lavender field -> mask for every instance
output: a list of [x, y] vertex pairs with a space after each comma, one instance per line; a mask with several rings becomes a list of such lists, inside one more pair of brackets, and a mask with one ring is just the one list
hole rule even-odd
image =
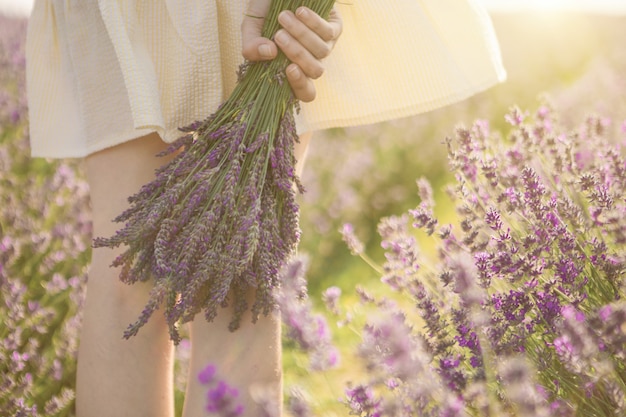
[[[292, 416], [621, 416], [626, 415], [626, 114], [626, 19], [619, 16], [494, 15], [510, 80], [467, 101], [425, 115], [377, 125], [327, 131], [316, 135], [302, 180], [308, 191], [300, 198], [302, 237], [300, 256], [283, 272], [292, 284], [279, 295], [285, 323], [284, 358], [286, 407]], [[25, 21], [0, 16], [0, 337], [0, 416], [73, 416], [75, 364], [81, 306], [91, 244], [89, 199], [80, 161], [31, 159], [28, 155], [28, 117], [24, 75]], [[180, 415], [189, 345], [184, 339], [177, 353], [176, 396]], [[216, 406], [212, 415], [226, 415]]]

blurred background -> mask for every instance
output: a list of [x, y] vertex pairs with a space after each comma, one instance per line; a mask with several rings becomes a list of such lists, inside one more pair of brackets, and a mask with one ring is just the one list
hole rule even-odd
[[[455, 212], [444, 192], [445, 185], [451, 181], [443, 142], [458, 125], [468, 125], [478, 118], [488, 121], [493, 130], [508, 131], [503, 117], [513, 105], [533, 113], [545, 99], [552, 103], [564, 124], [574, 131], [590, 113], [604, 116], [618, 142], [626, 139], [626, 1], [486, 0], [498, 35], [509, 80], [466, 101], [423, 115], [374, 125], [320, 132], [315, 136], [302, 179], [307, 191], [300, 199], [303, 236], [299, 251], [310, 256], [308, 277], [310, 298], [321, 312], [321, 293], [331, 285], [342, 288], [344, 310], [356, 309], [355, 285], [360, 285], [374, 292], [385, 292], [378, 274], [362, 260], [351, 255], [338, 232], [344, 223], [351, 223], [372, 258], [380, 264], [384, 260], [375, 228], [382, 217], [401, 214], [419, 203], [415, 181], [423, 176], [433, 184], [440, 223], [455, 223]], [[31, 160], [28, 156], [28, 122], [24, 75], [24, 49], [26, 18], [31, 2], [0, 0], [0, 185], [0, 393], [0, 411], [14, 403], [39, 404], [39, 409], [56, 406], [60, 411], [46, 415], [71, 415], [71, 406], [62, 408], [63, 400], [71, 404], [79, 314], [90, 248], [89, 202], [80, 161]], [[346, 408], [337, 402], [346, 380], [360, 371], [346, 358], [337, 370], [320, 375], [310, 375], [306, 359], [287, 339], [284, 354], [286, 386], [300, 385], [318, 411], [317, 416], [346, 415]], [[329, 315], [339, 349], [350, 352], [357, 339], [352, 329], [338, 326]], [[184, 387], [184, 369], [188, 346], [183, 343], [179, 351], [177, 395], [180, 404]], [[419, 235], [425, 257], [434, 253], [427, 240]]]
[[[511, 9], [501, 6], [491, 12], [508, 74], [507, 81], [465, 101], [430, 113], [382, 124], [322, 132], [316, 136], [304, 174], [304, 182], [309, 191], [303, 196], [302, 224], [305, 232], [302, 248], [314, 257], [310, 273], [310, 284], [314, 290], [332, 284], [344, 268], [352, 268], [353, 262], [342, 242], [328, 237], [337, 235], [338, 228], [345, 222], [353, 223], [358, 234], [368, 245], [370, 250], [376, 251], [378, 244], [375, 227], [377, 220], [386, 215], [398, 214], [419, 203], [414, 180], [423, 176], [431, 181], [439, 202], [438, 212], [444, 221], [451, 221], [455, 215], [447, 207], [443, 187], [449, 180], [444, 139], [452, 133], [457, 125], [468, 125], [477, 119], [487, 120], [494, 130], [507, 131], [504, 115], [513, 105], [533, 113], [544, 99], [552, 103], [566, 126], [571, 129], [582, 123], [587, 115], [598, 114], [606, 118], [619, 138], [626, 118], [624, 93], [626, 86], [626, 51], [623, 46], [626, 41], [626, 16], [619, 13], [586, 12], [537, 8]], [[349, 271], [349, 276], [360, 276]], [[357, 280], [345, 280], [353, 284]]]

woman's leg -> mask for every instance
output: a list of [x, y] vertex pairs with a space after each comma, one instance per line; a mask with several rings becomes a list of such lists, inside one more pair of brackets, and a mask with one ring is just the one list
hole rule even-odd
[[[239, 390], [239, 399], [245, 408], [243, 416], [255, 417], [264, 415], [254, 398], [260, 394], [275, 405], [275, 415], [281, 415], [282, 407], [281, 320], [278, 313], [266, 317], [260, 316], [256, 324], [252, 324], [249, 312], [242, 318], [240, 328], [234, 332], [228, 331], [228, 325], [231, 319], [231, 312], [223, 309], [212, 323], [208, 323], [201, 314], [190, 324], [191, 352], [188, 380], [183, 417], [196, 417], [205, 416], [207, 387], [199, 383], [198, 374], [209, 364], [215, 365], [218, 372], [216, 376]], [[301, 143], [296, 146], [297, 172], [301, 173], [311, 134], [301, 135]]]
[[[173, 364], [173, 347], [169, 338], [164, 318], [158, 313], [132, 338], [128, 340], [122, 338], [125, 328], [137, 319], [147, 300], [151, 283], [128, 285], [121, 283], [118, 278], [119, 271], [109, 266], [120, 251], [107, 248], [98, 248], [93, 250], [78, 356], [77, 385], [77, 417], [170, 417], [174, 415], [172, 378]], [[98, 152], [88, 157], [85, 162], [86, 175], [90, 188], [93, 213], [93, 236], [110, 237], [121, 226], [111, 221], [128, 206], [127, 198], [154, 177], [154, 170], [165, 162], [164, 158], [153, 157], [165, 146], [157, 134], [151, 134], [132, 141]]]

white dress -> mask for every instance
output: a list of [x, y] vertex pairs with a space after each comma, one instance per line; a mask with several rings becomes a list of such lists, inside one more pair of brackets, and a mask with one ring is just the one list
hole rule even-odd
[[[242, 61], [240, 25], [248, 0], [36, 0], [29, 24], [27, 38], [27, 85], [32, 156], [41, 157], [81, 157], [156, 131], [167, 143], [179, 137], [178, 128], [211, 115], [234, 87], [237, 68]], [[344, 31], [330, 57], [324, 61], [326, 72], [316, 83], [317, 98], [313, 103], [303, 104], [297, 123], [300, 132], [335, 127], [373, 123], [428, 111], [466, 98], [505, 79], [499, 48], [490, 19], [478, 0], [349, 0], [336, 4], [344, 22]]]

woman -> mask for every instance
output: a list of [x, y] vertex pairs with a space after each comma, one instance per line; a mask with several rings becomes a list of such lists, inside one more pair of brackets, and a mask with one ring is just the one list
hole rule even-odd
[[[271, 41], [260, 36], [263, 20], [271, 0], [37, 0], [29, 24], [27, 51], [27, 73], [33, 157], [85, 157], [85, 170], [91, 193], [94, 236], [111, 236], [118, 226], [110, 221], [127, 207], [127, 197], [153, 178], [154, 170], [166, 162], [153, 156], [178, 136], [177, 128], [210, 115], [236, 84], [236, 70], [243, 58], [253, 61], [273, 59], [280, 47], [293, 63], [285, 72], [296, 97], [306, 103], [297, 119], [302, 139], [296, 150], [300, 171], [312, 130], [368, 123], [416, 114], [463, 99], [504, 79], [497, 43], [487, 15], [474, 0], [355, 0], [350, 4], [340, 3], [327, 21], [305, 8], [280, 14], [282, 29]], [[77, 416], [132, 416], [169, 417], [173, 415], [172, 381], [173, 349], [164, 319], [158, 314], [130, 341], [120, 338], [125, 328], [137, 318], [148, 298], [149, 284], [124, 285], [117, 278], [119, 271], [109, 267], [118, 252], [94, 248], [88, 284], [78, 361]], [[236, 333], [227, 331], [231, 313], [226, 311], [210, 323], [199, 317], [190, 324], [192, 351], [184, 416], [203, 415], [205, 395], [196, 374], [209, 363], [216, 364], [221, 375], [239, 389], [246, 416], [263, 415], [252, 394], [259, 392], [272, 393], [275, 404], [281, 404], [282, 392], [279, 316], [262, 317], [255, 325], [245, 317]]]

